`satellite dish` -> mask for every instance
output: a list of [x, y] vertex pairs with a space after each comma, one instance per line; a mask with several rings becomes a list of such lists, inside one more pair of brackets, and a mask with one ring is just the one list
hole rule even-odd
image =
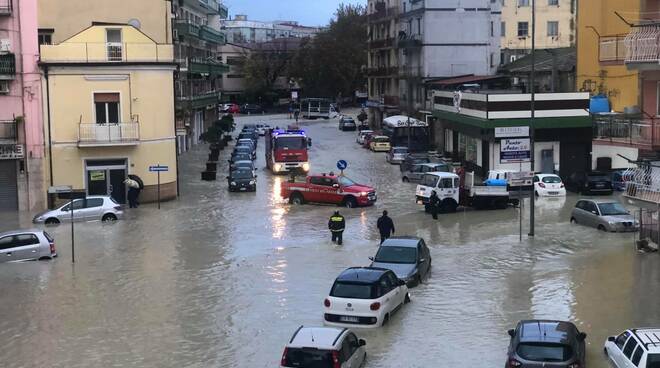
[[128, 21], [128, 24], [136, 28], [136, 29], [140, 29], [141, 27], [141, 22], [137, 19], [132, 19]]

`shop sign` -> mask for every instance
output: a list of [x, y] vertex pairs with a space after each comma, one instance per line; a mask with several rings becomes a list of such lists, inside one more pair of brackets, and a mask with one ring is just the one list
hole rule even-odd
[[15, 145], [0, 145], [0, 160], [7, 159], [20, 159], [24, 158], [24, 153], [22, 145]]
[[502, 139], [500, 143], [500, 163], [512, 163], [529, 162], [531, 158], [530, 143], [530, 138], [513, 138], [511, 139]]
[[103, 170], [97, 170], [93, 171], [90, 171], [89, 175], [90, 177], [90, 181], [105, 181], [105, 171]]

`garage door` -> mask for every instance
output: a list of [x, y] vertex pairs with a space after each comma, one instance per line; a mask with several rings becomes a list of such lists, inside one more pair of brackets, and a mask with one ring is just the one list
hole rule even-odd
[[0, 160], [0, 211], [14, 211], [18, 210], [17, 189], [16, 162], [13, 160]]

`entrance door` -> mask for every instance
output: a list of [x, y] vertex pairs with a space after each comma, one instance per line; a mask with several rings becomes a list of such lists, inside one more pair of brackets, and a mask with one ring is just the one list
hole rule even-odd
[[15, 160], [0, 160], [0, 211], [14, 211], [18, 210], [16, 162]]
[[127, 171], [126, 160], [89, 160], [86, 167], [87, 189], [88, 195], [109, 195], [119, 203], [126, 203], [126, 187], [123, 182], [127, 176]]
[[544, 173], [554, 173], [554, 150], [552, 149], [547, 149], [545, 150], [541, 150], [541, 172]]

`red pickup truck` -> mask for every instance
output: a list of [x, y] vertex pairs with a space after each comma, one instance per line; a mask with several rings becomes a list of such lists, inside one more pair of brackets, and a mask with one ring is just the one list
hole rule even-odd
[[372, 205], [376, 202], [377, 197], [374, 188], [356, 183], [345, 176], [339, 176], [331, 174], [311, 175], [307, 176], [305, 182], [295, 182], [285, 181], [281, 183], [281, 196], [285, 199], [289, 198], [289, 203], [296, 204], [302, 204], [306, 202], [323, 203], [327, 203], [341, 205], [349, 208]]

